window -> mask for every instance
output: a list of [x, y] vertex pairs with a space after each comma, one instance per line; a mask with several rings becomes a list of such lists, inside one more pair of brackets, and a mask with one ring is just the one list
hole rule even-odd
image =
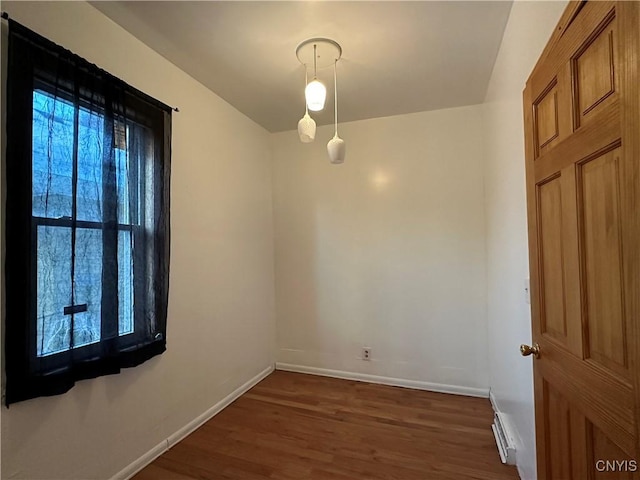
[[10, 20], [7, 123], [7, 181], [6, 342], [7, 404], [34, 397], [64, 393], [78, 380], [119, 372], [121, 368], [137, 365], [165, 351], [169, 255], [169, 185], [171, 109], [67, 51]]
[[[107, 271], [109, 258], [103, 255], [103, 213], [108, 189], [103, 186], [103, 135], [105, 124], [103, 115], [54, 96], [37, 88], [33, 96], [32, 159], [32, 214], [35, 239], [31, 254], [36, 260], [36, 343], [38, 358], [97, 343], [101, 338], [101, 298], [108, 296], [102, 281], [102, 272]], [[144, 141], [149, 136], [144, 128], [119, 128], [116, 123], [116, 134], [121, 135], [114, 141], [115, 192], [118, 216], [117, 230], [118, 304], [118, 332], [120, 336], [134, 334], [133, 290], [133, 242], [141, 227], [139, 214], [144, 211], [144, 195], [140, 195], [140, 158], [128, 149], [127, 140], [133, 134]], [[77, 166], [73, 166], [74, 144], [77, 149]], [[71, 298], [73, 305], [61, 308]], [[75, 286], [71, 289], [72, 267]], [[74, 174], [77, 178], [73, 195]], [[69, 255], [73, 244], [74, 256]], [[69, 334], [73, 323], [73, 335]], [[148, 148], [154, 148], [150, 141]], [[74, 240], [74, 219], [76, 227]]]

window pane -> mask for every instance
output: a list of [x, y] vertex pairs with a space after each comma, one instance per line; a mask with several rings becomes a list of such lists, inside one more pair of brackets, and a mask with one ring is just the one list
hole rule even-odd
[[[72, 192], [74, 125], [74, 105], [37, 89], [34, 93], [33, 140], [33, 215], [48, 218], [70, 217], [72, 213]], [[80, 220], [102, 222], [103, 218], [102, 206], [103, 194], [103, 147], [105, 123], [103, 115], [80, 107], [78, 121], [78, 167], [76, 218]], [[118, 221], [123, 224], [137, 223], [134, 215], [137, 209], [131, 202], [130, 189], [134, 186], [131, 182], [127, 144], [129, 129], [122, 123], [114, 121], [115, 161], [118, 204]]]
[[75, 263], [75, 283], [74, 300], [76, 305], [88, 304], [87, 311], [74, 315], [74, 346], [78, 347], [99, 341], [101, 336], [101, 312], [102, 290], [102, 231], [93, 229], [77, 229], [76, 234]]
[[129, 166], [130, 156], [128, 150], [115, 149], [116, 169], [117, 194], [118, 202], [118, 221], [122, 224], [133, 224], [137, 223], [133, 215], [135, 210], [131, 204], [130, 188], [133, 187], [131, 175]]
[[134, 332], [133, 314], [134, 300], [132, 244], [132, 233], [129, 231], [120, 231], [118, 239], [118, 292], [119, 314], [119, 334], [122, 335]]
[[37, 235], [38, 239], [37, 246], [38, 250], [37, 259], [37, 356], [43, 356], [62, 351], [68, 350], [70, 346], [70, 339], [71, 317], [64, 315], [63, 308], [69, 304], [71, 296], [71, 229], [67, 228], [38, 226]]
[[33, 96], [32, 149], [33, 175], [32, 173], [33, 216], [56, 218], [65, 216], [70, 217], [72, 206], [72, 181], [74, 130], [74, 108], [72, 104], [59, 98], [54, 97], [41, 91], [35, 90]]
[[103, 164], [104, 117], [81, 107], [79, 114], [78, 147], [77, 213], [77, 219], [81, 220], [101, 222], [103, 218], [102, 211], [102, 204], [103, 178], [102, 174]]
[[65, 307], [71, 306], [71, 281], [72, 269], [71, 246], [71, 229], [66, 227], [38, 226], [37, 283], [38, 287], [37, 314], [37, 348], [38, 356], [44, 356], [68, 350], [72, 343], [70, 335], [73, 321], [73, 346], [78, 347], [99, 341], [101, 332], [102, 234], [100, 230], [76, 229], [74, 305], [87, 305], [87, 311], [69, 315], [64, 314]]

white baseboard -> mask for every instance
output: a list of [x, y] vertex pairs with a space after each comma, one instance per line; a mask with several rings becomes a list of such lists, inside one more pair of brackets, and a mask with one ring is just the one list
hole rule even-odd
[[161, 455], [168, 450], [167, 444], [167, 440], [164, 440], [116, 474], [112, 478], [111, 480], [128, 480]]
[[490, 388], [489, 393], [489, 399], [493, 409], [494, 413], [496, 413], [500, 412], [500, 410], [496, 399], [493, 393]]
[[481, 388], [459, 386], [412, 380], [389, 377], [360, 373], [298, 365], [276, 362], [275, 369], [279, 370], [345, 379], [380, 384], [444, 393], [476, 397], [487, 398], [490, 390]]
[[174, 433], [123, 469], [113, 476], [111, 480], [128, 480], [158, 457], [205, 423], [225, 408], [235, 400], [275, 370], [273, 364], [249, 380], [218, 402], [202, 414]]

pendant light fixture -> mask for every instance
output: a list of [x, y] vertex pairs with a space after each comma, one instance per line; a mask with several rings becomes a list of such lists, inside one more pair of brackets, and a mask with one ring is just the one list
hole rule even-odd
[[332, 164], [342, 164], [344, 161], [346, 153], [346, 145], [343, 139], [340, 138], [338, 134], [338, 103], [337, 80], [337, 58], [334, 62], [334, 98], [335, 102], [334, 107], [334, 112], [335, 126], [334, 137], [327, 143], [327, 150]]
[[[316, 128], [316, 123], [310, 116], [308, 111], [307, 103], [305, 99], [305, 114], [302, 119], [298, 123], [298, 132], [300, 140], [304, 143], [308, 143], [313, 142], [315, 138]], [[305, 67], [305, 86], [307, 86], [308, 81], [306, 65]]]
[[[327, 145], [327, 150], [332, 164], [340, 164], [344, 162], [346, 150], [345, 141], [338, 136], [337, 72], [337, 61], [342, 57], [342, 48], [336, 41], [326, 38], [313, 38], [304, 41], [298, 45], [296, 52], [297, 58], [305, 67], [305, 97], [307, 108], [305, 115], [298, 123], [298, 131], [301, 141], [306, 143], [312, 141], [315, 136], [315, 123], [308, 114], [308, 110], [315, 111], [322, 110], [326, 97], [326, 88], [317, 79], [317, 69], [334, 65], [334, 80], [335, 98], [334, 109], [335, 131], [334, 136]], [[307, 68], [313, 61], [314, 71], [314, 80], [307, 84]], [[312, 137], [307, 133], [311, 127], [307, 123], [307, 117], [313, 124], [313, 133]]]

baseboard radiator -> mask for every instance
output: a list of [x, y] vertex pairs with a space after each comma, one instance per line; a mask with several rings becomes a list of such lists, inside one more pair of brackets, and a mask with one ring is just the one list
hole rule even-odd
[[508, 432], [506, 426], [504, 414], [495, 411], [494, 418], [494, 423], [492, 424], [492, 428], [501, 460], [504, 464], [515, 465], [516, 461], [516, 453], [515, 442]]

